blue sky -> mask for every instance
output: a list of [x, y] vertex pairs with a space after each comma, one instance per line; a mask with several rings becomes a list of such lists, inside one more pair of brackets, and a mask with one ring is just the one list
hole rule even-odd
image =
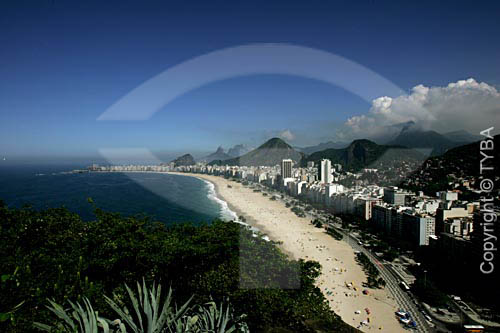
[[323, 50], [349, 59], [378, 73], [406, 91], [420, 84], [427, 87], [442, 86], [471, 77], [498, 89], [500, 85], [500, 23], [500, 6], [499, 2], [444, 1], [190, 1], [39, 1], [0, 2], [0, 156], [94, 156], [99, 148], [146, 147], [154, 151], [178, 152], [215, 150], [218, 145], [228, 146], [244, 142], [256, 144], [287, 129], [294, 133], [293, 145], [307, 145], [334, 138], [334, 129], [353, 116], [368, 113], [371, 104], [341, 88], [318, 81], [282, 75], [263, 75], [235, 78], [213, 83], [187, 93], [168, 105], [149, 120], [130, 122], [115, 121], [97, 122], [96, 118], [120, 98], [150, 78], [188, 59], [224, 48], [251, 43], [288, 43]]

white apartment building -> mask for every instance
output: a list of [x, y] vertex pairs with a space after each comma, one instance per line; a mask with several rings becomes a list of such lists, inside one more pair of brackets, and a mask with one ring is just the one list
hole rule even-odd
[[320, 182], [324, 184], [332, 182], [333, 176], [332, 177], [331, 161], [327, 159], [323, 159], [320, 163], [321, 171], [320, 178]]

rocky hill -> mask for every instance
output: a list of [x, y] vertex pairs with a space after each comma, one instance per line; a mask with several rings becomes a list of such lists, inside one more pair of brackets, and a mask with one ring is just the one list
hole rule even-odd
[[199, 162], [206, 162], [208, 163], [215, 160], [223, 160], [230, 159], [234, 156], [228, 155], [220, 145], [215, 152], [204, 157], [200, 159], [199, 158]]
[[[460, 142], [454, 141], [435, 131], [409, 128], [404, 128], [397, 137], [387, 143], [389, 145], [397, 145], [411, 148], [428, 150], [429, 154], [432, 156], [436, 156], [441, 155], [450, 149], [471, 142]], [[457, 133], [451, 133], [450, 137], [461, 138], [455, 134]]]
[[[436, 191], [445, 190], [453, 187], [449, 184], [462, 183], [461, 179], [468, 179], [472, 188], [477, 188], [477, 184], [480, 174], [480, 161], [483, 157], [480, 153], [480, 146], [479, 141], [469, 144], [453, 148], [442, 155], [429, 158], [421, 166], [405, 179], [400, 186], [414, 190], [419, 189], [429, 194], [435, 194]], [[493, 159], [489, 159], [484, 165], [490, 166], [493, 165], [495, 169], [493, 173], [498, 179], [500, 176], [500, 170], [497, 166], [500, 159], [500, 135], [495, 135], [494, 140], [495, 148], [493, 152]]]
[[288, 144], [281, 139], [277, 138], [272, 138], [257, 148], [241, 156], [223, 161], [220, 160], [211, 162], [211, 164], [236, 165], [249, 166], [273, 166], [281, 163], [282, 159], [291, 159], [297, 163], [301, 161], [304, 155], [294, 149]]
[[172, 161], [174, 163], [175, 167], [182, 166], [195, 165], [195, 161], [192, 155], [190, 154], [186, 154], [179, 157]]
[[227, 154], [234, 158], [234, 157], [238, 157], [243, 155], [247, 153], [253, 149], [244, 144], [238, 144], [228, 149], [228, 150]]

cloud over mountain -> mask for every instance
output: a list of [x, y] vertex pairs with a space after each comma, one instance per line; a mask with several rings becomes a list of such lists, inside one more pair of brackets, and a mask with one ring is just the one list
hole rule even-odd
[[369, 112], [364, 115], [351, 117], [337, 133], [340, 138], [346, 139], [364, 137], [373, 137], [390, 136], [397, 133], [390, 133], [391, 128], [397, 129], [393, 125], [413, 121], [417, 127], [427, 130], [433, 130], [441, 133], [463, 129], [475, 134], [484, 129], [493, 126], [500, 128], [500, 94], [496, 88], [483, 82], [477, 82], [474, 78], [450, 83], [444, 87], [427, 87], [423, 85], [418, 85], [414, 87], [409, 95], [404, 95], [394, 98], [384, 96], [373, 100]]
[[285, 140], [289, 141], [293, 141], [295, 137], [295, 135], [288, 129], [287, 129], [280, 132], [279, 137]]

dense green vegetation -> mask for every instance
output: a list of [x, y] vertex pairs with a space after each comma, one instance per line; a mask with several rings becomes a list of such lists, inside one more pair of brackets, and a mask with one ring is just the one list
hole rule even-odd
[[212, 300], [218, 303], [228, 300], [236, 316], [245, 314], [251, 332], [304, 332], [321, 331], [350, 332], [355, 330], [341, 321], [330, 309], [319, 289], [313, 285], [322, 268], [317, 262], [291, 261], [272, 243], [253, 236], [251, 232], [240, 224], [216, 221], [209, 225], [194, 226], [189, 224], [166, 226], [160, 223], [154, 223], [146, 218], [128, 218], [96, 209], [95, 221], [85, 222], [77, 215], [62, 208], [35, 211], [29, 208], [11, 209], [0, 203], [0, 275], [6, 276], [1, 285], [0, 312], [7, 313], [23, 302], [21, 306], [0, 325], [1, 332], [34, 332], [33, 322], [45, 322], [51, 313], [45, 307], [48, 298], [69, 307], [68, 300], [82, 303], [85, 297], [91, 300], [94, 308], [101, 316], [112, 317], [113, 312], [103, 295], [115, 295], [119, 300], [128, 297], [123, 283], [132, 285], [144, 278], [148, 285], [154, 281], [173, 288], [177, 304], [182, 304], [194, 295], [193, 304], [203, 304]]

